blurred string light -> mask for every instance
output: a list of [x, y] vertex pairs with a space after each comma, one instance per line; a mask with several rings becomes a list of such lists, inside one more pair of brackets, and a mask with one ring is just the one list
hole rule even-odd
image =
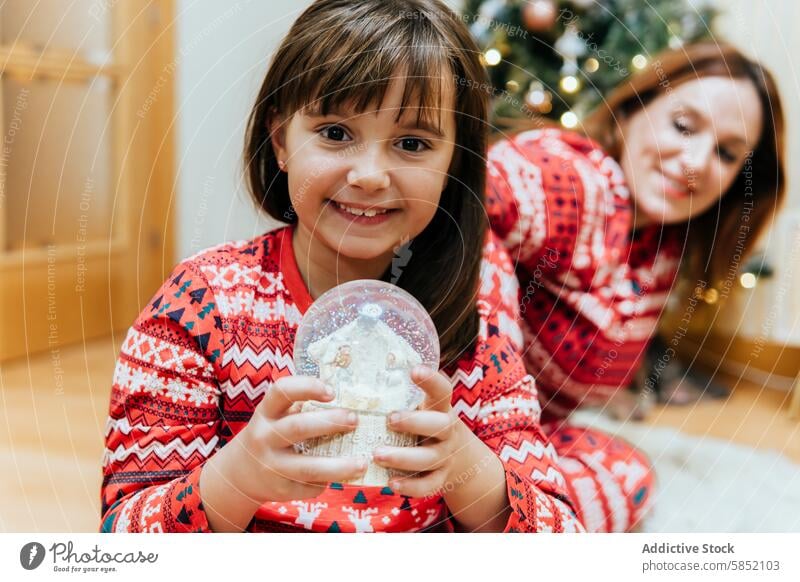
[[719, 291], [715, 288], [708, 288], [703, 294], [703, 300], [708, 304], [712, 304], [712, 305], [717, 303], [719, 299]]
[[531, 83], [525, 96], [526, 103], [529, 108], [537, 112], [545, 115], [552, 110], [552, 101], [553, 95], [550, 91], [546, 90], [541, 82], [534, 80]]
[[536, 107], [540, 106], [544, 103], [546, 99], [544, 91], [540, 89], [535, 89], [530, 92], [527, 97], [527, 101], [532, 105]]
[[559, 84], [561, 88], [564, 92], [572, 94], [576, 92], [580, 87], [580, 82], [575, 76], [571, 75], [567, 75], [561, 79]]
[[484, 56], [487, 65], [491, 66], [495, 66], [501, 62], [502, 56], [499, 50], [493, 48], [488, 50], [487, 50]]
[[740, 282], [741, 286], [747, 289], [751, 289], [755, 287], [757, 282], [757, 276], [753, 273], [743, 273], [740, 278]]
[[562, 126], [569, 129], [575, 128], [578, 124], [578, 118], [576, 114], [571, 111], [566, 111], [568, 112], [563, 113], [560, 119]]
[[641, 54], [636, 54], [632, 59], [632, 63], [633, 67], [639, 70], [643, 70], [647, 66], [648, 62], [646, 57]]
[[591, 73], [597, 72], [599, 70], [600, 64], [597, 59], [592, 57], [586, 60], [584, 64], [584, 68], [586, 72]]
[[774, 274], [774, 270], [768, 262], [766, 257], [763, 253], [757, 253], [749, 259], [743, 267], [739, 278], [739, 282], [742, 287], [746, 289], [752, 289], [756, 287], [760, 279], [770, 279]]

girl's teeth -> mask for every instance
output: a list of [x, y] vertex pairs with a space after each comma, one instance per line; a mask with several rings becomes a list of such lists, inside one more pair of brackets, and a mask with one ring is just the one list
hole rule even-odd
[[348, 207], [344, 205], [337, 203], [337, 206], [347, 212], [354, 215], [359, 216], [373, 217], [379, 214], [383, 214], [387, 212], [387, 210], [366, 209], [366, 210]]

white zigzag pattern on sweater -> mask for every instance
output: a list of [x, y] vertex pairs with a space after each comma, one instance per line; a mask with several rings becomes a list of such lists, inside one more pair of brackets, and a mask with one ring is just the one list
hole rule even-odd
[[461, 369], [456, 370], [452, 375], [445, 373], [444, 374], [450, 382], [454, 390], [459, 382], [469, 389], [471, 389], [479, 382], [483, 379], [483, 371], [480, 365], [476, 365], [469, 373]]
[[254, 400], [261, 395], [265, 393], [273, 383], [265, 379], [254, 386], [251, 382], [249, 378], [246, 377], [235, 383], [229, 379], [222, 383], [222, 391], [231, 398], [236, 398], [240, 393], [245, 393], [250, 400]]
[[481, 401], [480, 399], [470, 406], [463, 399], [459, 399], [452, 407], [457, 414], [462, 414], [470, 420], [475, 420], [478, 416], [481, 405]]
[[282, 353], [279, 349], [271, 350], [266, 348], [257, 353], [248, 345], [243, 349], [236, 345], [231, 345], [226, 350], [223, 359], [222, 365], [224, 366], [232, 362], [238, 367], [248, 363], [255, 368], [261, 368], [266, 362], [281, 370], [288, 369], [293, 375], [295, 372], [294, 363], [292, 357]]
[[112, 431], [117, 431], [125, 435], [129, 435], [134, 430], [138, 430], [147, 433], [153, 427], [141, 424], [138, 424], [131, 426], [127, 417], [124, 417], [119, 419], [115, 419], [109, 416], [106, 422], [104, 437], [108, 437]]
[[544, 455], [555, 461], [559, 458], [552, 443], [545, 444], [540, 441], [531, 442], [526, 440], [517, 448], [508, 444], [504, 446], [499, 455], [500, 459], [506, 463], [510, 458], [520, 463], [524, 462], [528, 455], [532, 455], [540, 460]]
[[106, 447], [103, 456], [103, 467], [113, 462], [126, 460], [130, 455], [135, 455], [143, 462], [149, 455], [154, 455], [164, 461], [171, 453], [178, 452], [183, 459], [188, 459], [194, 452], [200, 452], [203, 457], [207, 458], [212, 454], [219, 439], [218, 436], [213, 436], [207, 442], [199, 436], [186, 446], [179, 437], [166, 444], [155, 442], [143, 448], [136, 444], [128, 448], [121, 445], [112, 451]]
[[534, 469], [531, 476], [535, 481], [546, 481], [557, 484], [561, 486], [566, 486], [565, 479], [559, 471], [552, 467], [548, 467], [546, 473], [542, 473], [539, 469]]

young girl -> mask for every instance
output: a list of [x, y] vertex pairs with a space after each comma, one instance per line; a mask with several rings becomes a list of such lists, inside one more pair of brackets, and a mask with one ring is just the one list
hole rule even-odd
[[[272, 216], [290, 225], [247, 242], [223, 244], [182, 262], [138, 318], [123, 343], [113, 382], [104, 461], [102, 532], [313, 531], [580, 531], [553, 448], [541, 432], [536, 391], [515, 349], [518, 288], [509, 259], [486, 230], [483, 202], [487, 111], [486, 78], [473, 43], [461, 21], [437, 0], [320, 0], [299, 17], [274, 57], [250, 119], [245, 154], [254, 198]], [[364, 278], [392, 280], [416, 297], [430, 313], [440, 334], [443, 372], [416, 369], [411, 376], [428, 397], [420, 410], [390, 416], [389, 427], [421, 436], [419, 447], [375, 449], [375, 462], [413, 473], [382, 488], [344, 485], [366, 469], [356, 458], [315, 458], [296, 454], [292, 445], [312, 437], [353, 431], [355, 420], [344, 410], [297, 412], [303, 400], [331, 400], [325, 386], [315, 379], [293, 375], [292, 348], [297, 324], [314, 299], [337, 284]]]

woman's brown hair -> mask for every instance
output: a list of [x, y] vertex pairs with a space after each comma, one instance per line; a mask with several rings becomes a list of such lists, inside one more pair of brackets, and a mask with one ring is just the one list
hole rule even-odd
[[[716, 204], [700, 215], [691, 219], [687, 226], [686, 254], [683, 262], [683, 273], [690, 281], [730, 287], [739, 269], [741, 260], [751, 251], [759, 236], [768, 228], [785, 196], [784, 116], [777, 86], [771, 74], [759, 64], [749, 59], [732, 46], [713, 42], [699, 42], [655, 56], [647, 69], [619, 85], [584, 123], [585, 133], [603, 146], [608, 154], [619, 161], [622, 151], [617, 127], [621, 118], [643, 108], [656, 97], [685, 82], [711, 76], [749, 80], [758, 93], [763, 119], [763, 129], [757, 145], [745, 162], [737, 178]], [[743, 194], [752, 191], [752, 206], [745, 207]]]
[[[405, 81], [401, 111], [410, 106], [427, 122], [437, 123], [440, 115], [455, 113], [456, 145], [446, 187], [434, 217], [422, 233], [409, 244], [409, 259], [395, 283], [409, 292], [428, 310], [439, 332], [443, 366], [458, 358], [461, 353], [471, 348], [478, 331], [476, 299], [484, 239], [487, 226], [484, 209], [485, 165], [488, 131], [488, 94], [473, 88], [488, 86], [488, 79], [480, 61], [478, 48], [461, 20], [439, 0], [317, 0], [295, 22], [273, 58], [248, 122], [245, 149], [245, 169], [253, 199], [273, 218], [290, 224], [298, 221], [290, 202], [287, 175], [280, 171], [271, 142], [270, 122], [275, 114], [284, 120], [305, 109], [323, 114], [350, 106], [359, 114], [369, 107], [379, 107], [392, 80], [400, 75]], [[454, 105], [442, 103], [447, 90], [449, 84], [455, 97]], [[382, 277], [389, 280], [391, 268]]]

